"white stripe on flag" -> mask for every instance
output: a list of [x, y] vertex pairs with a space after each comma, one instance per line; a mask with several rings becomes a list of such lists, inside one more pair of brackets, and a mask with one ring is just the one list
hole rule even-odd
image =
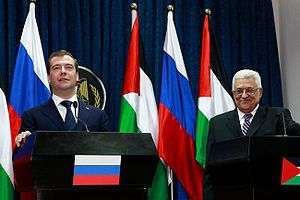
[[[179, 43], [175, 27], [173, 19], [173, 12], [168, 12], [168, 20], [167, 31], [163, 48], [166, 53], [172, 57], [176, 64], [176, 67], [179, 72], [188, 80], [189, 80], [187, 75], [184, 62], [183, 57], [181, 53], [181, 49]], [[177, 39], [172, 39], [173, 37]]]
[[21, 38], [21, 42], [25, 48], [28, 54], [31, 58], [33, 63], [35, 73], [36, 73], [39, 78], [48, 89], [50, 92], [49, 84], [47, 79], [47, 75], [43, 52], [40, 38], [37, 23], [35, 17], [35, 3], [30, 3], [29, 13], [28, 13]]
[[11, 135], [9, 119], [9, 116], [7, 108], [7, 103], [5, 95], [0, 87], [0, 121], [1, 119], [0, 128], [0, 165], [2, 166], [6, 173], [9, 177], [11, 181], [12, 185], [14, 185], [14, 179], [12, 161], [12, 154]]
[[199, 97], [198, 100], [198, 109], [206, 116], [208, 120], [215, 116], [231, 110], [235, 109], [235, 106], [233, 101], [231, 97], [227, 92], [214, 73], [210, 68], [210, 70], [211, 78], [210, 76], [212, 92], [211, 90], [212, 97]]
[[75, 155], [75, 165], [120, 165], [121, 161], [121, 155]]

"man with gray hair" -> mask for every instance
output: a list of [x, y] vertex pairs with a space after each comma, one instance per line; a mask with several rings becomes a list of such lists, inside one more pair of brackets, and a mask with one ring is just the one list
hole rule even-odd
[[[259, 104], [263, 93], [263, 88], [262, 88], [260, 75], [255, 71], [247, 69], [244, 69], [239, 71], [234, 75], [232, 83], [232, 91], [236, 109], [214, 117], [210, 120], [207, 150], [207, 156], [208, 160], [214, 144], [218, 142], [233, 139], [239, 137], [256, 135], [254, 136], [271, 135], [300, 135], [300, 125], [292, 119], [291, 113], [288, 109], [277, 107], [264, 107]], [[210, 194], [211, 186], [206, 174], [206, 188], [203, 189]], [[204, 198], [208, 200], [213, 198]]]
[[216, 142], [231, 139], [242, 136], [279, 134], [280, 135], [284, 134], [283, 122], [282, 115], [284, 115], [286, 133], [289, 135], [300, 135], [300, 125], [293, 120], [290, 112], [288, 109], [277, 107], [264, 107], [259, 104], [263, 93], [263, 88], [262, 88], [260, 75], [255, 71], [247, 69], [244, 69], [239, 71], [234, 75], [232, 83], [232, 91], [236, 109], [214, 117], [210, 120], [209, 131], [208, 149], [207, 153], [209, 154], [211, 145]]

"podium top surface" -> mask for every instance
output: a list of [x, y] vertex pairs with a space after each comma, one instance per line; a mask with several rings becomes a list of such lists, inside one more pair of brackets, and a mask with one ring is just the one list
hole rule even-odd
[[36, 132], [35, 139], [35, 145], [33, 155], [72, 155], [77, 154], [118, 155], [156, 155], [156, 148], [154, 144], [152, 139], [151, 134], [146, 133], [128, 134], [100, 132], [58, 132], [42, 131], [40, 132]]

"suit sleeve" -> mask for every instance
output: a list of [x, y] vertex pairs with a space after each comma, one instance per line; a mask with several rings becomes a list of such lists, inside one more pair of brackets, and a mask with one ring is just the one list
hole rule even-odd
[[21, 121], [21, 125], [20, 132], [27, 131], [33, 132], [36, 131], [37, 127], [36, 126], [35, 119], [31, 112], [26, 111], [22, 116]]

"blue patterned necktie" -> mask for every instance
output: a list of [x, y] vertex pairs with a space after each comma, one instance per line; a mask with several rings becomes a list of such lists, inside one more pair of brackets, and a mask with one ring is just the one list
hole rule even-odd
[[65, 123], [64, 124], [65, 130], [76, 130], [76, 121], [72, 112], [71, 107], [73, 103], [73, 102], [65, 100], [66, 101], [62, 101], [61, 104], [62, 105], [67, 109], [65, 120]]
[[244, 115], [244, 118], [245, 120], [242, 126], [242, 133], [245, 135], [247, 135], [248, 130], [250, 126], [250, 120], [253, 115], [250, 113], [248, 113]]

